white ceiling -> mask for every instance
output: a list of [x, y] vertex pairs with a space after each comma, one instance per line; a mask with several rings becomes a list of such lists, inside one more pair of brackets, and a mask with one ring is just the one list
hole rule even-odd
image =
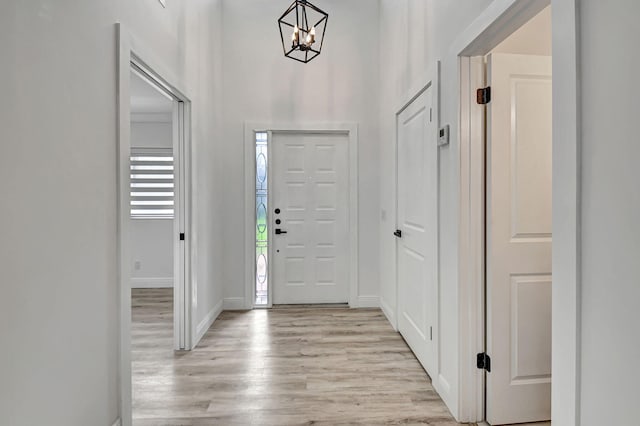
[[131, 98], [131, 113], [138, 114], [169, 114], [172, 112], [173, 102], [157, 88], [134, 72], [131, 72], [131, 84], [130, 88]]

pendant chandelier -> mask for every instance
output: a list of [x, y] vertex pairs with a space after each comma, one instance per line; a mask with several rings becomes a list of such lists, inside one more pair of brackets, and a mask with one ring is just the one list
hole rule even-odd
[[300, 62], [307, 63], [319, 55], [322, 49], [325, 31], [329, 15], [306, 0], [295, 0], [282, 15], [278, 21], [281, 37], [283, 49], [285, 56]]

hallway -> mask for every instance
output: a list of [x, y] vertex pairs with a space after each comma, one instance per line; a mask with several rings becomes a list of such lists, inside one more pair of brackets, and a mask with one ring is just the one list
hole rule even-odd
[[134, 290], [132, 338], [133, 358], [134, 426], [216, 425], [260, 425], [425, 424], [443, 426], [457, 424], [431, 386], [429, 378], [400, 336], [395, 333], [379, 309], [354, 310], [343, 308], [284, 308], [243, 312], [223, 312], [194, 351], [174, 355], [172, 348], [172, 289]]

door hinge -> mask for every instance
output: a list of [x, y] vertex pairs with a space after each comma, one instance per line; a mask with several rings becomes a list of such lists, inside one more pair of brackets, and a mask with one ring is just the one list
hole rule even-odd
[[184, 241], [185, 239], [185, 233], [180, 233], [179, 236], [180, 241]]
[[488, 104], [491, 100], [491, 88], [490, 86], [485, 88], [481, 88], [477, 90], [477, 103], [481, 105], [483, 105]]
[[486, 370], [487, 372], [491, 372], [491, 360], [488, 354], [483, 352], [484, 353], [478, 353], [477, 356], [477, 368]]

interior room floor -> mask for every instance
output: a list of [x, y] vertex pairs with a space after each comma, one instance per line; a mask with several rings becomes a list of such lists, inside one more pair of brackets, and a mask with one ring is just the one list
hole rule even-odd
[[223, 312], [206, 334], [196, 349], [190, 352], [176, 353], [172, 350], [172, 289], [134, 289], [132, 293], [133, 411], [135, 426], [271, 425], [424, 424], [439, 426], [457, 425], [444, 404], [433, 389], [429, 378], [401, 337], [395, 333], [379, 309], [352, 310], [345, 308], [293, 308], [239, 312]]

